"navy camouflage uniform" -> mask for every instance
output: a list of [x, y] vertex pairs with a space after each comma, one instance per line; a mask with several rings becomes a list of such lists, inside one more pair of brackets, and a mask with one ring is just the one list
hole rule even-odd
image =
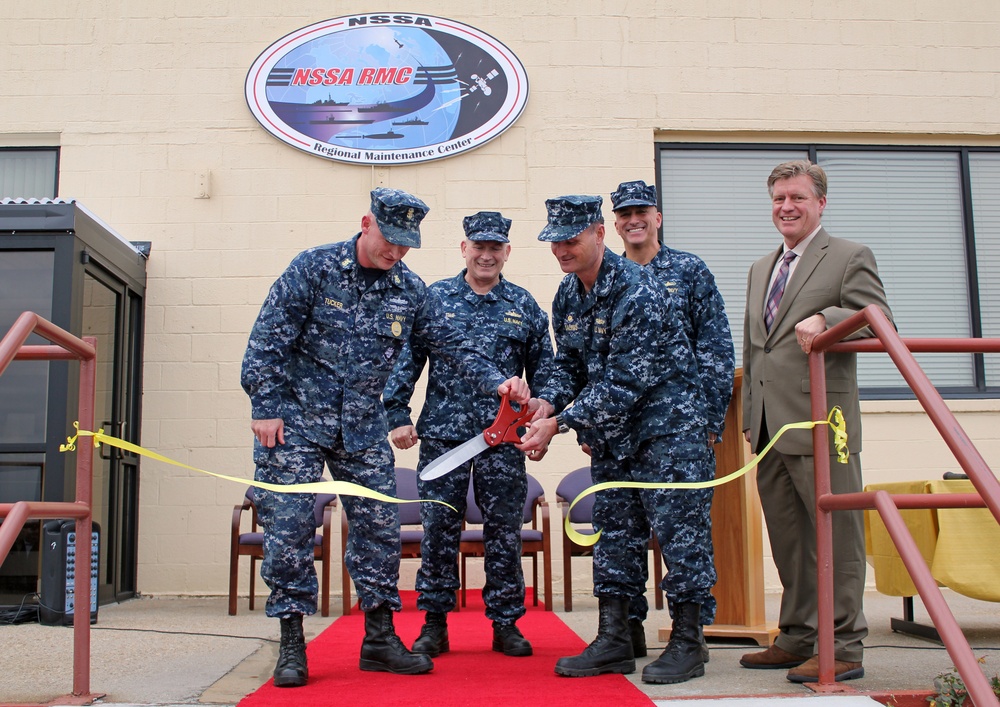
[[706, 402], [707, 431], [721, 437], [732, 392], [735, 369], [735, 353], [730, 327], [723, 299], [712, 274], [703, 260], [695, 255], [668, 247], [664, 243], [652, 261], [645, 266], [656, 279], [666, 285], [676, 305], [689, 340], [694, 350], [699, 375]]
[[[421, 497], [442, 500], [458, 509], [458, 514], [439, 504], [421, 504], [421, 516], [425, 532], [421, 547], [421, 565], [417, 575], [418, 609], [433, 613], [447, 613], [456, 607], [456, 591], [460, 586], [458, 567], [459, 538], [471, 476], [476, 502], [483, 512], [486, 582], [482, 593], [488, 618], [500, 624], [514, 624], [525, 612], [520, 533], [527, 490], [524, 454], [509, 443], [490, 448], [445, 475], [431, 480], [417, 480]], [[467, 282], [464, 269], [457, 276], [434, 283], [428, 288], [440, 298], [446, 317], [460, 327], [506, 378], [523, 375], [532, 388], [543, 381], [553, 356], [547, 316], [528, 291], [503, 278], [486, 294], [477, 294]], [[429, 357], [430, 363], [425, 403], [416, 425], [420, 439], [419, 470], [445, 452], [480, 433], [493, 422], [498, 410], [497, 396], [472, 393], [460, 382], [460, 372], [452, 362], [433, 353], [422, 342], [411, 341], [403, 352], [385, 390], [384, 399], [391, 429], [412, 424], [409, 404], [413, 389]]]
[[[564, 278], [556, 294], [552, 314], [557, 350], [553, 374], [536, 396], [549, 401], [564, 421], [590, 449], [593, 483], [624, 481], [657, 482], [702, 482], [715, 475], [707, 473], [706, 414], [695, 358], [672, 299], [645, 269], [605, 249], [597, 280], [588, 293], [573, 273]], [[650, 525], [671, 565], [662, 585], [672, 611], [676, 603], [700, 603], [704, 624], [714, 620], [715, 602], [710, 592], [716, 581], [711, 542], [710, 507], [712, 491], [609, 489], [595, 495], [594, 523], [603, 533], [593, 552], [594, 596], [627, 599], [644, 594], [645, 551]]]
[[[694, 350], [700, 382], [706, 404], [707, 432], [715, 434], [717, 443], [723, 434], [725, 418], [731, 397], [735, 368], [734, 347], [724, 301], [711, 272], [703, 260], [696, 255], [661, 244], [658, 252], [644, 268], [669, 291], [686, 334]], [[637, 181], [622, 183], [612, 195], [613, 209], [636, 205], [656, 207], [655, 186]], [[629, 617], [644, 620], [648, 611], [648, 603], [643, 592], [631, 600]], [[716, 463], [714, 449], [709, 447], [706, 461], [705, 478], [714, 478]], [[649, 574], [643, 551], [642, 566], [643, 587]], [[678, 562], [664, 550], [665, 560], [668, 569]], [[710, 522], [710, 496], [702, 515]]]
[[[389, 495], [395, 495], [394, 459], [387, 440], [388, 426], [380, 395], [406, 341], [410, 338], [448, 360], [466, 375], [466, 386], [494, 396], [504, 377], [446, 317], [439, 303], [420, 278], [399, 261], [368, 287], [356, 257], [357, 236], [350, 240], [309, 249], [298, 255], [273, 285], [251, 333], [242, 368], [242, 385], [250, 396], [254, 419], [283, 418], [286, 443], [270, 449], [255, 440], [256, 480], [284, 484], [320, 481], [326, 463], [334, 480], [352, 482]], [[313, 560], [313, 494], [280, 494], [256, 488], [257, 505], [265, 536], [262, 576], [271, 590], [266, 606], [267, 616], [284, 618], [315, 613], [318, 590]], [[367, 613], [385, 604], [394, 611], [401, 608], [397, 587], [400, 556], [399, 517], [397, 505], [354, 496], [341, 496], [350, 526], [345, 563], [357, 587], [361, 609]]]
[[[715, 284], [714, 277], [700, 257], [662, 245], [660, 251], [644, 268], [667, 287], [689, 340], [693, 347], [706, 408], [707, 432], [714, 432], [720, 439], [723, 432], [726, 413], [732, 393], [732, 385], [735, 368], [734, 347], [722, 297]], [[690, 515], [690, 523], [696, 523], [701, 517], [710, 529], [711, 489], [706, 495], [692, 490], [683, 492], [702, 496], [703, 507], [700, 513]], [[631, 599], [630, 617], [644, 620], [648, 611], [648, 602], [643, 592]], [[714, 449], [709, 445], [705, 458], [706, 469], [698, 480], [714, 479], [716, 464]], [[664, 548], [664, 557], [668, 573], [684, 559], [671, 557], [668, 550]], [[643, 587], [648, 574], [645, 549], [641, 561]], [[708, 624], [714, 616], [703, 607], [702, 616]], [[691, 513], [692, 508], [677, 509]], [[708, 558], [714, 564], [713, 553]]]

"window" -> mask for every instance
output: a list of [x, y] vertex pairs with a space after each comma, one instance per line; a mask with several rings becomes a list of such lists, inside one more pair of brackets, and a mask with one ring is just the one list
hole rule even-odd
[[[49, 361], [19, 361], [12, 364], [0, 378], [0, 445], [31, 443], [44, 445], [46, 438], [46, 415], [49, 385]], [[32, 311], [47, 319], [52, 319], [55, 252], [51, 250], [0, 250], [0, 337], [4, 336], [23, 312]], [[49, 343], [35, 333], [26, 342], [35, 345]]]
[[[771, 222], [766, 180], [775, 165], [791, 159], [809, 159], [823, 167], [829, 177], [828, 200], [822, 223], [834, 235], [867, 244], [875, 254], [898, 329], [904, 337], [1000, 337], [1000, 150], [984, 148], [893, 147], [796, 145], [792, 146], [659, 144], [658, 153], [664, 241], [672, 247], [693, 252], [703, 258], [714, 273], [725, 300], [739, 359], [741, 353], [747, 269], [755, 260], [780, 246], [780, 238]], [[950, 397], [1000, 395], [1000, 358], [993, 354], [919, 354], [915, 356], [937, 388]], [[885, 353], [859, 356], [859, 379], [866, 397], [904, 397], [910, 395], [898, 371]]]
[[58, 148], [0, 148], [0, 198], [56, 198], [58, 189]]
[[[972, 153], [969, 158], [970, 168], [971, 197], [975, 228], [974, 257], [977, 268], [979, 286], [978, 290], [982, 336], [991, 338], [1000, 337], [1000, 153]], [[985, 358], [985, 377], [988, 384], [996, 386], [1000, 380], [1000, 356], [988, 354]]]

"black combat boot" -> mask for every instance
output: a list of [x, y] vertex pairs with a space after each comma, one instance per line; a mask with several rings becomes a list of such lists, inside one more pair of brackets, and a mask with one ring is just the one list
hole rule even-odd
[[360, 669], [367, 671], [389, 672], [397, 674], [418, 674], [428, 672], [434, 667], [430, 656], [409, 652], [394, 631], [392, 612], [387, 606], [383, 605], [374, 610], [365, 613], [365, 628], [366, 634], [361, 647]]
[[505, 655], [519, 657], [532, 655], [532, 646], [515, 624], [501, 624], [494, 620], [493, 625], [493, 636], [492, 651], [501, 652]]
[[647, 649], [645, 633], [642, 620], [637, 618], [630, 618], [628, 623], [629, 625], [629, 632], [633, 648], [633, 654], [635, 658], [646, 657], [648, 653]]
[[704, 635], [703, 626], [699, 625], [699, 637], [701, 656], [704, 663], [708, 663], [710, 660], [710, 654], [708, 645]]
[[280, 619], [280, 639], [279, 656], [273, 674], [275, 687], [300, 687], [306, 685], [308, 678], [308, 673], [303, 626], [303, 616], [299, 614], [294, 614], [289, 617]]
[[705, 662], [703, 654], [700, 614], [701, 605], [693, 603], [681, 603], [674, 606], [674, 614], [670, 641], [661, 656], [643, 668], [642, 681], [646, 683], [663, 684], [681, 683], [695, 677], [703, 676]]
[[560, 658], [554, 668], [557, 675], [572, 677], [593, 676], [605, 673], [614, 673], [629, 674], [635, 671], [635, 663], [628, 621], [629, 599], [605, 597], [599, 597], [599, 623], [598, 634], [593, 641], [580, 655]]
[[[633, 647], [633, 653], [635, 658], [647, 657], [648, 653], [644, 628], [641, 620], [637, 618], [629, 618], [629, 630]], [[699, 627], [699, 632], [702, 658], [703, 662], [708, 663], [710, 659], [710, 652], [701, 627]]]
[[425, 622], [418, 637], [411, 648], [413, 653], [425, 654], [433, 658], [450, 651], [450, 647], [447, 626], [447, 617], [446, 613], [429, 612], [425, 613]]

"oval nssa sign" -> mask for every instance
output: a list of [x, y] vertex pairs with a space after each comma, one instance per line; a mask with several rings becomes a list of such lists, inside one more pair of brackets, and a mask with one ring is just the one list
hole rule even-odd
[[384, 13], [346, 16], [323, 21], [295, 31], [270, 45], [251, 66], [245, 82], [246, 101], [253, 115], [268, 132], [293, 147], [327, 159], [358, 164], [408, 164], [449, 157], [481, 146], [511, 126], [523, 111], [529, 93], [525, 67], [507, 47], [484, 32], [452, 20], [425, 15]]

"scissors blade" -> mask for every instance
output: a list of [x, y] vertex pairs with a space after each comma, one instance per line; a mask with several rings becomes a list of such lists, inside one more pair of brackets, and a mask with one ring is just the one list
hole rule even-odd
[[444, 475], [488, 448], [490, 448], [483, 435], [478, 435], [441, 455], [429, 463], [419, 474], [420, 480], [431, 480]]

